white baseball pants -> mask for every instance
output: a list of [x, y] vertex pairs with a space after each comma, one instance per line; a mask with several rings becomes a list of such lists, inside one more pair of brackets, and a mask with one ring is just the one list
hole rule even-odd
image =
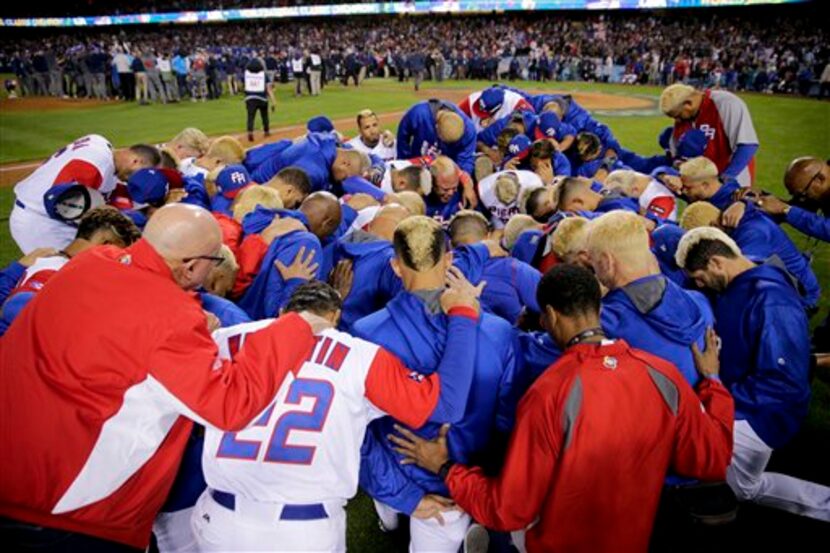
[[[463, 542], [468, 528], [472, 522], [469, 515], [460, 511], [448, 511], [441, 514], [445, 522], [443, 526], [434, 518], [424, 520], [410, 517], [410, 544], [409, 551], [413, 553], [456, 553]], [[387, 528], [391, 529], [395, 526], [391, 521], [396, 517], [398, 512], [392, 508], [382, 503], [374, 501], [375, 506], [379, 516]]]
[[63, 249], [73, 241], [77, 232], [76, 227], [54, 220], [45, 215], [28, 208], [24, 208], [16, 203], [9, 218], [9, 224], [12, 237], [22, 252], [26, 255], [35, 249], [45, 247], [51, 247], [59, 250]]
[[327, 518], [316, 520], [279, 520], [283, 505], [250, 501], [237, 497], [235, 509], [231, 510], [217, 503], [211, 495], [210, 490], [206, 490], [196, 503], [191, 521], [198, 551], [213, 552], [244, 551], [269, 551], [273, 552], [290, 551], [317, 552], [346, 551], [346, 515], [342, 505], [325, 503]]
[[155, 535], [158, 547], [160, 553], [183, 553], [196, 551], [196, 542], [191, 523], [194, 508], [187, 508], [173, 512], [160, 512], [157, 516], [153, 526], [153, 534]]
[[758, 436], [746, 420], [735, 421], [733, 455], [732, 460], [727, 472], [727, 481], [739, 500], [748, 501], [825, 521], [830, 521], [830, 487], [784, 475], [765, 471], [767, 465], [773, 450]]

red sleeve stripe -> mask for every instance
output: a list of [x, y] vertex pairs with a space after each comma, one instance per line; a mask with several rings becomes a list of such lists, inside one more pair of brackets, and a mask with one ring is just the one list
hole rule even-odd
[[64, 166], [54, 180], [52, 185], [74, 182], [93, 189], [99, 189], [103, 181], [103, 178], [98, 168], [94, 165], [86, 161], [76, 159], [71, 161]]

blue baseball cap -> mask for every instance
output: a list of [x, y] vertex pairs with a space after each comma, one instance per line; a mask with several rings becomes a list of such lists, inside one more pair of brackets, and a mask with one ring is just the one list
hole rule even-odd
[[656, 257], [670, 267], [676, 267], [675, 256], [679, 243], [684, 234], [684, 230], [677, 225], [671, 224], [664, 224], [657, 227], [651, 234], [652, 245], [651, 249]]
[[537, 139], [546, 138], [555, 138], [561, 125], [561, 121], [556, 113], [550, 111], [546, 111], [539, 116], [535, 134]]
[[505, 93], [503, 89], [492, 87], [483, 91], [472, 107], [473, 112], [480, 118], [489, 118], [501, 108], [504, 102]]
[[543, 231], [538, 229], [530, 229], [522, 232], [516, 240], [510, 252], [512, 257], [529, 264], [532, 264], [541, 243], [544, 237]]
[[100, 192], [75, 182], [56, 184], [49, 188], [44, 195], [44, 208], [50, 218], [66, 223], [75, 223], [89, 210], [104, 204], [104, 199]]
[[530, 138], [523, 134], [517, 134], [510, 142], [507, 149], [507, 154], [505, 158], [505, 162], [515, 158], [523, 159], [529, 155], [532, 144]]
[[703, 155], [708, 143], [708, 139], [703, 131], [694, 128], [686, 131], [679, 139], [676, 150], [677, 157], [685, 159], [689, 159]]
[[145, 168], [134, 172], [127, 181], [127, 186], [129, 195], [133, 203], [133, 208], [139, 210], [151, 206], [157, 207], [163, 204], [169, 190], [170, 184], [166, 173], [156, 169], [150, 168]]
[[332, 122], [328, 117], [324, 116], [318, 116], [311, 119], [307, 122], [307, 129], [309, 133], [318, 132], [324, 133], [327, 132], [333, 132], [335, 128]]
[[216, 184], [219, 191], [223, 196], [229, 199], [233, 199], [240, 193], [242, 189], [248, 186], [251, 182], [250, 176], [244, 165], [237, 164], [227, 166], [220, 171], [216, 179]]

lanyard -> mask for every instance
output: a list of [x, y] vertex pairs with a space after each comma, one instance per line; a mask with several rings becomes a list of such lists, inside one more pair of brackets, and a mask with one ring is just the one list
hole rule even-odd
[[578, 344], [590, 338], [597, 336], [605, 336], [603, 331], [600, 327], [596, 327], [583, 331], [570, 339], [566, 345], [566, 349]]

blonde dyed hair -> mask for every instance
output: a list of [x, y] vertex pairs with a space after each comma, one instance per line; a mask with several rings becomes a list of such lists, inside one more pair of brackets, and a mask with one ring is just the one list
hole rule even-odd
[[585, 249], [593, 255], [607, 253], [619, 261], [631, 263], [639, 263], [644, 254], [650, 253], [648, 232], [641, 217], [631, 212], [623, 211], [613, 211], [591, 221], [588, 226]]
[[197, 128], [193, 127], [187, 127], [180, 132], [170, 141], [172, 142], [184, 145], [199, 152], [199, 156], [204, 155], [209, 149], [210, 145], [210, 141], [206, 134]]
[[426, 215], [426, 207], [425, 202], [422, 196], [416, 192], [412, 191], [402, 191], [395, 194], [395, 202], [408, 209], [412, 215]]
[[675, 260], [679, 268], [685, 268], [687, 257], [690, 250], [703, 240], [709, 240], [723, 242], [737, 257], [742, 255], [740, 248], [735, 241], [724, 232], [717, 228], [707, 226], [696, 228], [685, 233], [679, 242], [675, 256]]
[[697, 201], [687, 206], [681, 215], [679, 223], [682, 228], [687, 231], [701, 227], [708, 227], [719, 220], [721, 213], [719, 209], [711, 203], [703, 201]]
[[551, 236], [551, 249], [559, 259], [564, 260], [567, 255], [571, 254], [575, 254], [586, 249], [586, 241], [588, 233], [589, 220], [582, 217], [570, 217], [561, 221]]
[[239, 140], [231, 136], [222, 136], [214, 141], [208, 149], [205, 155], [215, 159], [226, 165], [242, 163], [245, 157], [245, 150]]
[[505, 173], [496, 177], [495, 186], [495, 194], [499, 201], [507, 205], [514, 203], [517, 199], [519, 192], [519, 185], [517, 177], [510, 173]]
[[438, 136], [443, 142], [450, 143], [454, 143], [461, 139], [464, 133], [464, 121], [462, 117], [453, 111], [443, 110], [438, 112], [436, 119], [436, 132]]
[[426, 271], [433, 268], [439, 261], [445, 250], [443, 231], [440, 224], [434, 219], [424, 216], [412, 216], [399, 223], [395, 230], [393, 239], [396, 255], [405, 266], [418, 272]]
[[245, 216], [255, 210], [258, 205], [269, 209], [283, 209], [283, 203], [278, 192], [272, 188], [260, 185], [252, 185], [243, 190], [235, 200], [232, 209], [234, 219], [241, 223]]
[[504, 245], [508, 250], [512, 250], [520, 235], [525, 231], [539, 228], [540, 224], [529, 215], [523, 214], [516, 214], [509, 219], [505, 226], [503, 233], [503, 241]]
[[695, 88], [689, 85], [677, 83], [670, 85], [663, 90], [659, 100], [659, 105], [662, 112], [666, 115], [672, 116], [682, 107], [683, 103], [689, 99], [695, 93]]
[[714, 162], [704, 156], [700, 156], [688, 160], [680, 165], [679, 170], [681, 178], [693, 180], [704, 180], [717, 178], [719, 174], [717, 167]]
[[607, 189], [619, 189], [624, 195], [630, 195], [635, 185], [638, 174], [636, 171], [624, 169], [619, 169], [611, 172], [607, 175], [603, 185]]

